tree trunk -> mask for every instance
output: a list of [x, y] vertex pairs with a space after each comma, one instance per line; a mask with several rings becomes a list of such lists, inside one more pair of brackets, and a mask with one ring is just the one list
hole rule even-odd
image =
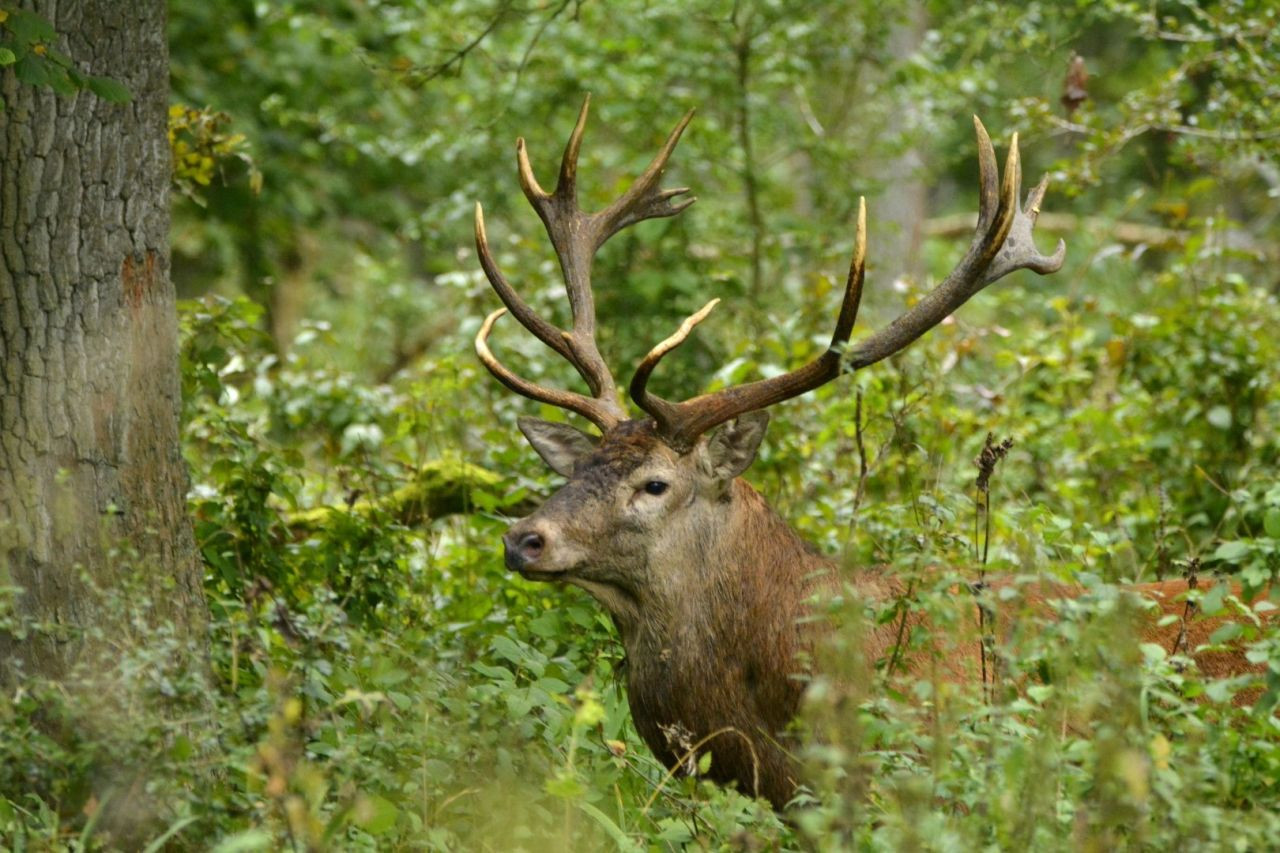
[[[923, 161], [919, 151], [913, 146], [879, 166], [878, 173], [884, 176], [887, 191], [875, 203], [877, 225], [873, 225], [871, 239], [879, 257], [897, 265], [897, 270], [887, 268], [886, 272], [918, 279], [923, 271], [921, 252], [923, 240], [922, 225], [927, 215], [927, 188], [922, 179]], [[928, 25], [927, 8], [918, 0], [913, 0], [902, 12], [890, 29], [888, 40], [889, 50], [897, 63], [904, 64], [921, 48]], [[908, 101], [891, 113], [890, 126], [884, 130], [890, 135], [896, 135], [915, 119], [916, 107]]]
[[[128, 104], [110, 104], [85, 91], [69, 98], [16, 82], [12, 69], [0, 70], [0, 88], [8, 107], [0, 113], [0, 465], [0, 587], [21, 588], [13, 597], [0, 588], [0, 684], [13, 683], [25, 673], [58, 676], [87, 655], [110, 654], [126, 641], [142, 613], [149, 625], [170, 621], [182, 635], [201, 640], [205, 623], [201, 570], [184, 501], [188, 482], [179, 444], [180, 390], [174, 289], [169, 279], [168, 198], [171, 165], [167, 134], [168, 59], [164, 0], [39, 1], [27, 5], [55, 26], [62, 48], [81, 70], [114, 78], [129, 89], [134, 99]], [[13, 610], [5, 620], [6, 595]]]

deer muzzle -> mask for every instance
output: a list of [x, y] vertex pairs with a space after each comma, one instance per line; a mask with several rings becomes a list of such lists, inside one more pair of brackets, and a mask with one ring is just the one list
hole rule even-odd
[[505, 563], [508, 569], [527, 576], [538, 571], [537, 564], [543, 555], [547, 542], [543, 533], [522, 524], [510, 528], [503, 537]]

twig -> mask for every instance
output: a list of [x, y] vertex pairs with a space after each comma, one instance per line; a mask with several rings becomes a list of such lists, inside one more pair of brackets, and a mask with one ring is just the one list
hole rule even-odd
[[574, 0], [563, 0], [559, 6], [540, 23], [522, 54], [521, 58], [513, 78], [511, 90], [513, 94], [518, 87], [524, 71], [531, 56], [536, 46], [549, 26]]
[[[991, 696], [989, 690], [994, 687], [995, 678], [994, 655], [994, 627], [988, 631], [988, 620], [994, 625], [994, 613], [988, 614], [989, 609], [982, 600], [981, 595], [985, 587], [985, 569], [989, 554], [991, 514], [990, 507], [990, 480], [998, 463], [1006, 456], [1014, 441], [1009, 437], [997, 444], [993, 442], [994, 436], [989, 432], [986, 437], [982, 451], [974, 461], [979, 470], [975, 483], [977, 493], [975, 503], [974, 532], [974, 556], [980, 555], [979, 581], [973, 588], [978, 607], [980, 638], [981, 673], [985, 700], [990, 702]], [[984, 530], [980, 548], [978, 540], [979, 514], [985, 518]], [[990, 654], [992, 658], [991, 681], [987, 676], [987, 658]]]
[[902, 615], [897, 628], [892, 656], [886, 667], [885, 676], [891, 676], [901, 655], [901, 651], [909, 612], [909, 603], [914, 591], [915, 579], [913, 578], [908, 583], [907, 589], [899, 600], [899, 605], [902, 610]]
[[[1125, 130], [1119, 138], [1118, 148], [1147, 133], [1156, 132], [1170, 133], [1221, 142], [1260, 142], [1280, 138], [1280, 130], [1270, 130], [1251, 132], [1232, 132], [1192, 126], [1152, 122], [1139, 124]], [[1061, 129], [1076, 133], [1087, 134], [1093, 132], [1095, 128], [1055, 116], [1048, 116], [1048, 120]]]
[[1199, 558], [1191, 557], [1187, 562], [1185, 576], [1188, 587], [1188, 596], [1185, 603], [1178, 634], [1170, 650], [1171, 655], [1177, 655], [1180, 649], [1190, 652], [1187, 646], [1187, 629], [1188, 621], [1194, 614], [1196, 610], [1196, 604], [1190, 594], [1198, 588], [1198, 577], [1197, 572], [1200, 566]]
[[497, 12], [484, 30], [463, 47], [456, 52], [447, 60], [437, 65], [429, 71], [422, 72], [417, 79], [419, 83], [424, 83], [442, 75], [451, 69], [455, 65], [460, 65], [473, 50], [477, 48], [486, 37], [491, 34], [504, 19], [510, 6], [510, 2], [503, 2], [499, 7]]
[[[1122, 244], [1166, 251], [1180, 250], [1200, 232], [1124, 220], [1115, 220], [1101, 216], [1078, 216], [1073, 214], [1044, 212], [1036, 219], [1037, 228], [1044, 233], [1072, 234], [1084, 231], [1103, 236]], [[921, 227], [925, 236], [946, 239], [970, 236], [976, 221], [976, 214], [958, 213], [927, 219]], [[1275, 247], [1260, 244], [1250, 235], [1242, 230], [1228, 230], [1223, 235], [1225, 248], [1250, 253], [1262, 259], [1278, 257]]]
[[1158, 581], [1163, 581], [1164, 577], [1169, 566], [1169, 552], [1166, 539], [1167, 535], [1166, 523], [1167, 509], [1167, 500], [1163, 484], [1157, 484], [1158, 507], [1156, 555], [1156, 576]]
[[736, 66], [737, 90], [736, 94], [735, 127], [743, 157], [742, 179], [751, 233], [750, 262], [751, 266], [749, 291], [755, 304], [761, 296], [762, 279], [762, 260], [764, 236], [764, 224], [759, 202], [756, 171], [757, 167], [752, 139], [750, 102], [750, 81], [753, 40], [754, 35], [748, 22], [740, 23], [738, 18], [739, 8], [736, 3], [730, 20], [737, 36], [732, 43]]
[[641, 810], [642, 815], [647, 815], [654, 801], [670, 780], [685, 766], [685, 762], [692, 761], [696, 771], [697, 751], [712, 739], [723, 734], [734, 734], [742, 738], [746, 744], [751, 755], [753, 772], [752, 781], [752, 795], [758, 795], [759, 787], [759, 760], [753, 743], [745, 733], [733, 726], [725, 726], [710, 733], [688, 747], [673, 766], [668, 768], [662, 779]]
[[858, 477], [851, 514], [850, 525], [850, 537], [856, 527], [861, 504], [865, 495], [865, 490], [868, 474], [868, 463], [865, 446], [863, 416], [863, 392], [860, 388], [856, 393], [855, 402], [855, 439], [859, 463]]

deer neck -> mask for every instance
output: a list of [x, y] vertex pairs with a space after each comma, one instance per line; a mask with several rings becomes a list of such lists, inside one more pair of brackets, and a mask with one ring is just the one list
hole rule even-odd
[[673, 525], [651, 559], [658, 564], [646, 567], [653, 582], [621, 608], [609, 607], [631, 661], [680, 657], [722, 656], [747, 647], [759, 648], [762, 638], [794, 631], [796, 620], [801, 617], [807, 592], [834, 568], [788, 526], [747, 482], [737, 478], [724, 499], [705, 508], [714, 518], [694, 518], [684, 525]]

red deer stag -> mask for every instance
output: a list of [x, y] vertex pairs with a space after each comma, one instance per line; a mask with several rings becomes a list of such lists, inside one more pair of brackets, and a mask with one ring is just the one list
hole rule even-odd
[[[815, 640], [805, 600], [835, 579], [834, 564], [809, 547], [739, 475], [752, 463], [769, 419], [762, 410], [896, 353], [935, 326], [985, 286], [1020, 268], [1047, 275], [1061, 268], [1066, 246], [1044, 256], [1033, 245], [1032, 230], [1048, 181], [1042, 180], [1019, 207], [1020, 165], [1016, 136], [1011, 143], [1002, 180], [988, 133], [975, 118], [981, 187], [975, 238], [957, 267], [940, 285], [890, 324], [854, 346], [848, 344], [862, 293], [865, 251], [865, 204], [860, 202], [856, 246], [830, 347], [812, 362], [786, 374], [673, 403], [647, 388], [652, 371], [718, 303], [713, 299], [644, 357], [630, 382], [630, 396], [646, 417], [630, 419], [596, 343], [591, 271], [594, 255], [609, 238], [634, 222], [676, 215], [693, 203], [687, 188], [661, 189], [658, 180], [692, 113], [680, 120], [651, 164], [615, 202], [595, 213], [583, 212], [577, 203], [577, 161], [588, 110], [585, 102], [566, 146], [555, 191], [546, 193], [533, 174], [523, 139], [517, 141], [518, 175], [524, 194], [542, 219], [561, 266], [572, 314], [572, 330], [562, 331], [534, 313], [499, 270], [489, 246], [480, 205], [476, 206], [475, 233], [479, 262], [505, 307], [485, 318], [474, 344], [486, 369], [515, 393], [577, 413], [600, 428], [599, 438], [567, 425], [523, 416], [518, 426], [541, 458], [569, 481], [537, 511], [510, 528], [503, 537], [506, 565], [526, 578], [575, 584], [595, 596], [614, 619], [626, 651], [628, 699], [636, 726], [650, 748], [670, 768], [683, 764], [693, 751], [712, 753], [709, 776], [784, 806], [794, 793], [797, 776], [784, 734], [802, 699], [803, 682], [796, 678]], [[495, 323], [506, 312], [578, 370], [591, 395], [540, 386], [515, 374], [496, 359], [487, 342]], [[866, 599], [884, 599], [897, 593], [894, 581], [869, 570], [848, 581]], [[1181, 612], [1177, 585], [1163, 587], [1169, 612]], [[868, 637], [872, 659], [893, 641]]]

